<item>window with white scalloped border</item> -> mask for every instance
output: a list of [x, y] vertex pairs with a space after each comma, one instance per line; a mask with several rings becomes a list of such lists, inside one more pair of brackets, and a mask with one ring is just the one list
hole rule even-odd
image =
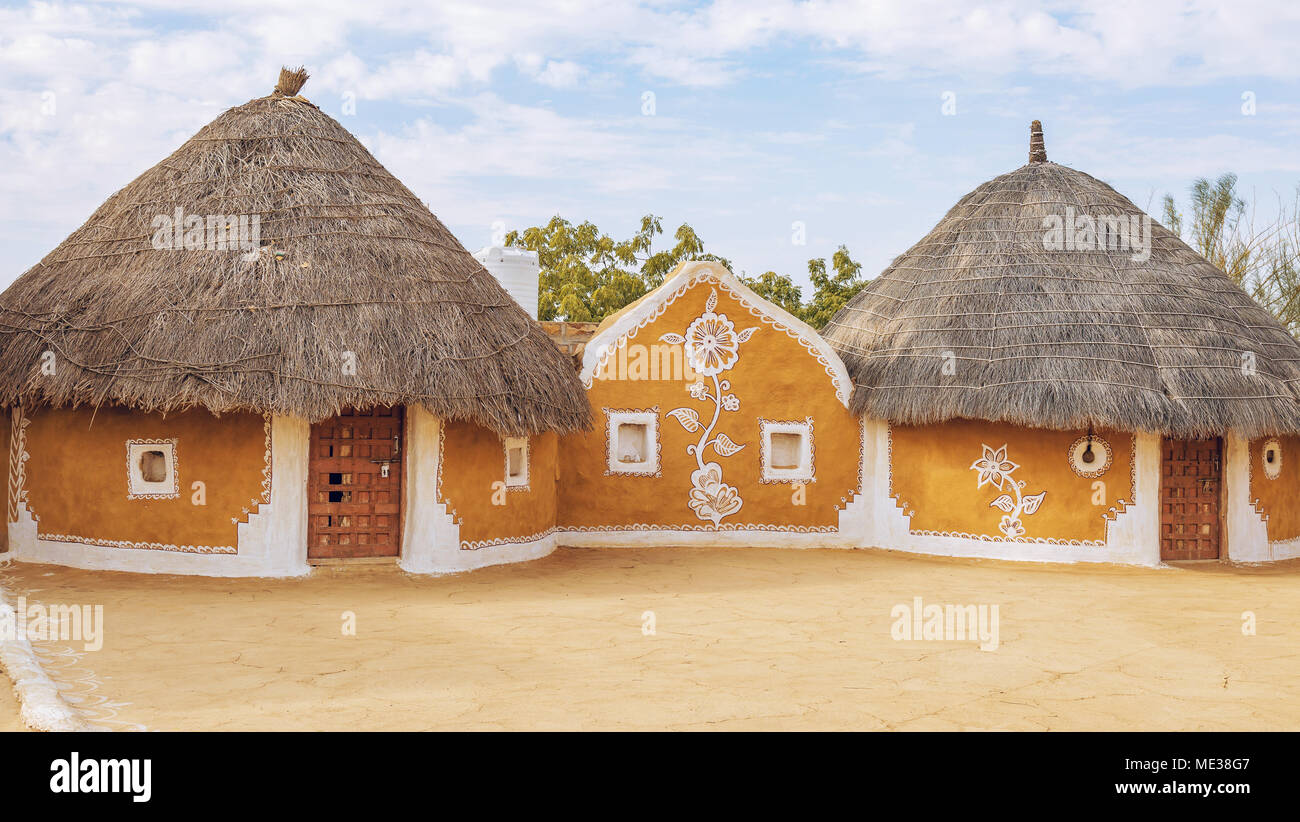
[[813, 450], [813, 428], [811, 420], [799, 421], [778, 421], [760, 420], [761, 481], [766, 482], [808, 482], [814, 478]]
[[179, 497], [179, 490], [176, 439], [132, 439], [127, 442], [128, 499], [166, 499]]
[[653, 411], [607, 410], [607, 468], [609, 474], [632, 475], [657, 475], [659, 471], [659, 456], [660, 452], [658, 414]]
[[525, 490], [529, 487], [529, 440], [525, 437], [508, 437], [503, 440], [505, 452], [505, 487]]
[[1270, 439], [1264, 443], [1262, 450], [1262, 457], [1263, 467], [1266, 477], [1270, 479], [1277, 479], [1280, 475], [1282, 467], [1282, 450], [1280, 441], [1276, 439]]

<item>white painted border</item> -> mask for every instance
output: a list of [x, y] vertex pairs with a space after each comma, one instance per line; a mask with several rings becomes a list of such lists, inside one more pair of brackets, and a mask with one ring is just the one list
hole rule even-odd
[[696, 284], [707, 282], [726, 291], [754, 315], [797, 340], [822, 363], [835, 389], [837, 398], [847, 409], [852, 383], [839, 356], [816, 331], [784, 310], [758, 296], [722, 265], [712, 261], [686, 261], [678, 265], [661, 286], [591, 339], [585, 346], [580, 377], [585, 387], [590, 389], [595, 375], [612, 355], [642, 328], [661, 316], [669, 305]]

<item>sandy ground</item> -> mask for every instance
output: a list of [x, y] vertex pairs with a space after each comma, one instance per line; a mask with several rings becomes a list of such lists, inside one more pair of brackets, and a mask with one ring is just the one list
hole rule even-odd
[[[152, 729], [1300, 729], [1300, 564], [1245, 568], [1203, 563], [1163, 569], [1040, 565], [942, 559], [873, 551], [679, 549], [563, 550], [541, 561], [440, 578], [412, 577], [384, 565], [320, 569], [309, 579], [276, 581], [143, 576], [21, 564], [0, 573], [10, 592], [49, 602], [104, 604], [108, 639], [97, 653], [53, 644], [41, 650], [56, 661], [49, 671], [102, 727]], [[1000, 647], [989, 652], [968, 641], [897, 641], [891, 638], [891, 609], [918, 596], [928, 603], [999, 605]], [[12, 727], [13, 700], [0, 697], [0, 728]], [[1257, 615], [1258, 636], [1242, 635], [1244, 611]], [[356, 636], [344, 636], [345, 611], [356, 615]], [[654, 613], [654, 634], [642, 631], [647, 610]]]
[[22, 731], [26, 729], [20, 718], [20, 708], [12, 687], [12, 682], [0, 671], [0, 732], [9, 732]]

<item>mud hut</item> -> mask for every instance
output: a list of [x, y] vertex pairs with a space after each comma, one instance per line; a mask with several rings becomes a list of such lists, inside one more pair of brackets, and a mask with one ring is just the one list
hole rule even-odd
[[[385, 169], [345, 128], [299, 94], [307, 74], [284, 69], [273, 93], [229, 110], [110, 198], [84, 224], [0, 296], [0, 402], [11, 409], [8, 533], [15, 558], [85, 567], [218, 575], [297, 575], [313, 563], [348, 558], [397, 558], [410, 571], [443, 571], [539, 555], [554, 546], [556, 435], [587, 427], [590, 410], [569, 361], [423, 203]], [[468, 526], [479, 535], [470, 546], [459, 532]]]
[[1029, 163], [985, 183], [961, 199], [925, 237], [898, 258], [832, 319], [824, 336], [841, 355], [855, 385], [851, 408], [867, 422], [865, 455], [872, 515], [867, 544], [945, 554], [1025, 559], [1123, 561], [1149, 564], [1180, 559], [1268, 560], [1300, 555], [1300, 437], [1300, 344], [1232, 280], [1108, 185], [1082, 172], [1048, 161], [1039, 122], [1032, 123]]

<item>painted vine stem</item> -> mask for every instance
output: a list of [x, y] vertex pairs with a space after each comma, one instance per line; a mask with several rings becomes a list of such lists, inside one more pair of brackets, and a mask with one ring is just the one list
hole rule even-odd
[[699, 519], [711, 521], [715, 525], [742, 508], [743, 500], [738, 490], [724, 481], [722, 466], [718, 461], [705, 461], [705, 452], [711, 447], [719, 459], [731, 456], [747, 446], [735, 442], [724, 432], [716, 431], [723, 412], [736, 412], [741, 402], [731, 390], [731, 381], [718, 376], [734, 367], [739, 357], [739, 347], [758, 330], [757, 326], [738, 331], [726, 315], [715, 313], [718, 296], [714, 288], [706, 303], [706, 311], [689, 324], [685, 334], [667, 333], [660, 337], [661, 341], [684, 346], [684, 360], [695, 373], [712, 381], [713, 391], [701, 380], [697, 380], [687, 388], [691, 398], [712, 404], [712, 414], [707, 426], [702, 421], [700, 415], [694, 408], [680, 407], [668, 412], [687, 432], [699, 434], [698, 441], [686, 447], [687, 453], [695, 457], [697, 466], [691, 475], [691, 488], [688, 504]]

